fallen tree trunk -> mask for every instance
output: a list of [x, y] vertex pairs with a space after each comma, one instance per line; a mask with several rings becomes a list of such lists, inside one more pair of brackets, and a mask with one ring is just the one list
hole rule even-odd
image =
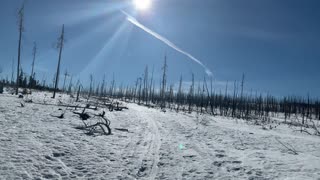
[[[98, 126], [99, 126], [105, 135], [110, 135], [111, 133], [111, 128], [106, 123], [100, 122], [98, 122], [92, 125], [90, 125], [85, 128], [90, 129], [97, 127]], [[107, 133], [104, 128], [105, 127], [106, 127], [108, 131]]]
[[[90, 107], [77, 105], [73, 105], [59, 104], [55, 104], [41, 103], [33, 102], [33, 104], [43, 105], [54, 106], [65, 107], [76, 108], [74, 109], [79, 108], [84, 108], [92, 110], [97, 110], [97, 108], [95, 107]], [[98, 107], [103, 108], [103, 107], [98, 106]]]

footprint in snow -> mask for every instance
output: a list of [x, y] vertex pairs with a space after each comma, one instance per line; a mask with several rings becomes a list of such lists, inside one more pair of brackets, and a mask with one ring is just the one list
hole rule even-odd
[[55, 157], [60, 157], [66, 155], [64, 153], [54, 152], [53, 155]]
[[225, 155], [223, 154], [216, 154], [216, 157], [221, 158], [225, 157]]

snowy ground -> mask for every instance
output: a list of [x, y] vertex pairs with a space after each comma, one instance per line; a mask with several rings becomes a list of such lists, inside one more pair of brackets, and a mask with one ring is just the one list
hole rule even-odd
[[[160, 112], [159, 110], [131, 104], [125, 104], [130, 109], [117, 112], [107, 112], [106, 116], [111, 120], [112, 135], [87, 136], [83, 130], [74, 128], [83, 124], [78, 116], [67, 109], [64, 120], [51, 116], [60, 114], [67, 108], [50, 105], [44, 105], [33, 103], [25, 103], [23, 108], [20, 104], [23, 100], [8, 94], [0, 94], [0, 179], [152, 179], [246, 179], [320, 179], [320, 138], [295, 132], [286, 125], [281, 125], [271, 130], [265, 130], [258, 126], [249, 125], [242, 121], [220, 117], [170, 112]], [[67, 95], [59, 95], [56, 100], [52, 100], [49, 93], [33, 93], [29, 98], [38, 103], [57, 104], [61, 101], [65, 103], [74, 103]], [[294, 148], [298, 152], [298, 156], [286, 149], [279, 141]], [[113, 128], [126, 128], [130, 132], [118, 131]], [[102, 113], [101, 108], [97, 111], [87, 111], [95, 114]]]

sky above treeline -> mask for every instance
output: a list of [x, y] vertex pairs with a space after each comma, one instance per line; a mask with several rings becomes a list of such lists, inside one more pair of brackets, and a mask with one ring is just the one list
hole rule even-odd
[[67, 0], [1, 0], [0, 5], [1, 40], [0, 45], [0, 65], [3, 70], [1, 76], [11, 78], [12, 61], [17, 64], [18, 31], [17, 18], [17, 11], [25, 1], [25, 12], [21, 62], [24, 72], [30, 74], [31, 69], [33, 41], [37, 42], [38, 50], [35, 66], [36, 77], [40, 80], [46, 79], [51, 84], [56, 69], [58, 54], [58, 50], [54, 48], [64, 23], [66, 40], [62, 55], [61, 73], [67, 72], [72, 75], [75, 81], [79, 79], [84, 83], [89, 82], [89, 74], [93, 74], [95, 81], [101, 81], [104, 74], [109, 82], [114, 77], [118, 84], [133, 85], [138, 77], [142, 75], [147, 64], [150, 76], [153, 68], [155, 81], [159, 82], [161, 77], [161, 68], [166, 54], [168, 63], [168, 83], [177, 84], [181, 74], [186, 85], [191, 81], [191, 74], [194, 73], [196, 81], [203, 81], [204, 76], [209, 79], [203, 67], [185, 55], [130, 22], [124, 12], [131, 16], [144, 26], [169, 41], [182, 50], [198, 60], [208, 69], [212, 71], [216, 89], [224, 91], [227, 80], [231, 87], [235, 80], [240, 81], [243, 73], [245, 73], [245, 88], [247, 92], [254, 91], [273, 94], [277, 96], [295, 95], [320, 97], [320, 28], [320, 1], [316, 0], [303, 1], [299, 0], [161, 0], [153, 0], [150, 9], [143, 11], [136, 10], [131, 0]]

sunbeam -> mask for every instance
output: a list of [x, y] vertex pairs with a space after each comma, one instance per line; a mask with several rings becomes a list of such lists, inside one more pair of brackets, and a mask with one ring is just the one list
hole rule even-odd
[[[106, 58], [105, 58], [110, 51], [112, 51], [114, 44], [118, 41], [120, 36], [124, 33], [124, 30], [128, 31], [127, 24], [123, 22], [117, 29], [113, 35], [107, 40], [105, 44], [97, 53], [95, 57], [93, 57], [86, 67], [79, 73], [79, 76], [84, 76], [93, 72], [106, 61]], [[126, 33], [128, 33], [127, 31]]]

